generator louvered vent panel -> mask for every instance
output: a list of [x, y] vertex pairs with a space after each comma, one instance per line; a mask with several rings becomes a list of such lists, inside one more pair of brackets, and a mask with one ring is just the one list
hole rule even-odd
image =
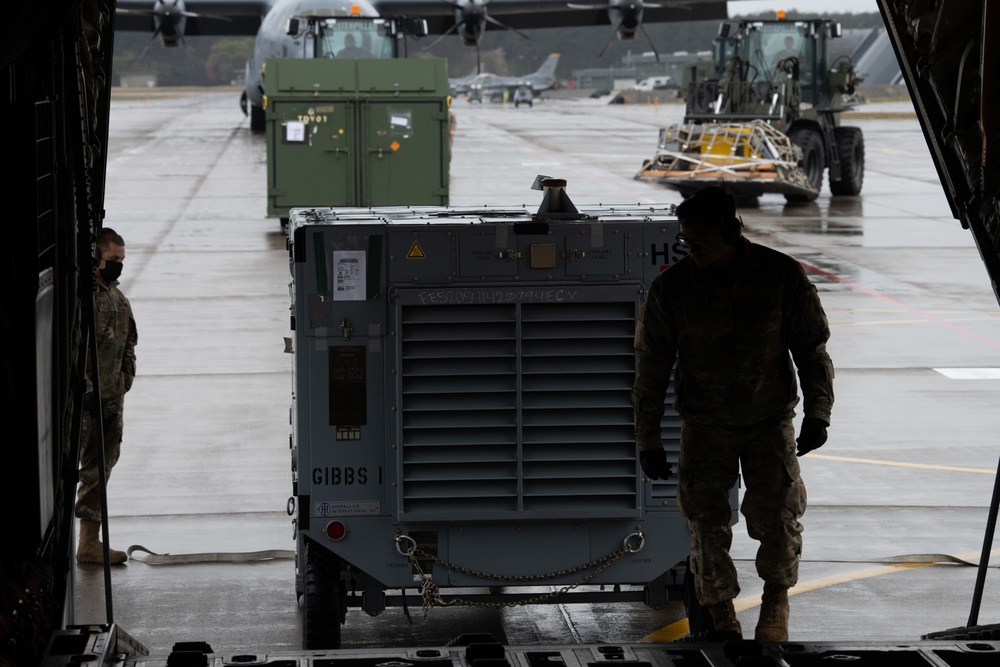
[[622, 302], [436, 306], [403, 304], [400, 308], [400, 432], [402, 447], [401, 514], [410, 520], [531, 519], [572, 517], [613, 518], [637, 516], [639, 504], [630, 392], [634, 377], [633, 341], [637, 290], [621, 290]]

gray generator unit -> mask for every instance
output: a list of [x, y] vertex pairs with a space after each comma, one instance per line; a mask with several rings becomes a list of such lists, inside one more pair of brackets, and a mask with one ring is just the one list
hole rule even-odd
[[[635, 375], [634, 327], [648, 284], [667, 266], [681, 257], [673, 205], [573, 206], [557, 180], [541, 180], [546, 192], [538, 212], [522, 208], [399, 207], [291, 209], [289, 222], [294, 368], [292, 415], [292, 452], [297, 590], [304, 613], [304, 648], [338, 648], [348, 607], [359, 607], [374, 616], [388, 606], [497, 603], [633, 601], [655, 606], [681, 599], [690, 537], [676, 503], [676, 479], [649, 481], [637, 465], [630, 394]], [[677, 462], [679, 425], [670, 396], [662, 434], [669, 460]], [[538, 596], [522, 592], [539, 586]]]

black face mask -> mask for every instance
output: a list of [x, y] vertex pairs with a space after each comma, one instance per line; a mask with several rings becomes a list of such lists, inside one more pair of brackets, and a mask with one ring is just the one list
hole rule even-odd
[[119, 278], [123, 269], [123, 263], [118, 261], [109, 260], [105, 260], [106, 267], [99, 270], [101, 276], [105, 283], [109, 284]]

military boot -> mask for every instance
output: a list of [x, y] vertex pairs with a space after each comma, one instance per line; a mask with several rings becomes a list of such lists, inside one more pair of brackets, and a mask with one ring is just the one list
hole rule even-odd
[[733, 600], [729, 600], [707, 606], [709, 612], [713, 620], [715, 631], [720, 632], [734, 632], [738, 634], [742, 637], [742, 628], [736, 616]]
[[789, 608], [787, 588], [765, 582], [758, 624], [755, 633], [755, 640], [761, 642], [783, 642], [788, 640], [788, 630]]
[[[79, 541], [76, 559], [78, 563], [103, 564], [103, 545], [98, 538], [101, 523], [85, 519], [81, 519]], [[109, 548], [109, 559], [111, 564], [120, 564], [127, 561], [127, 556], [125, 552]]]

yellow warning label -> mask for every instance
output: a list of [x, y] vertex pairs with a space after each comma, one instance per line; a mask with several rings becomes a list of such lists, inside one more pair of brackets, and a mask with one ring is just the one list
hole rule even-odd
[[406, 256], [407, 259], [422, 259], [426, 258], [426, 256], [420, 245], [418, 241], [414, 241]]

